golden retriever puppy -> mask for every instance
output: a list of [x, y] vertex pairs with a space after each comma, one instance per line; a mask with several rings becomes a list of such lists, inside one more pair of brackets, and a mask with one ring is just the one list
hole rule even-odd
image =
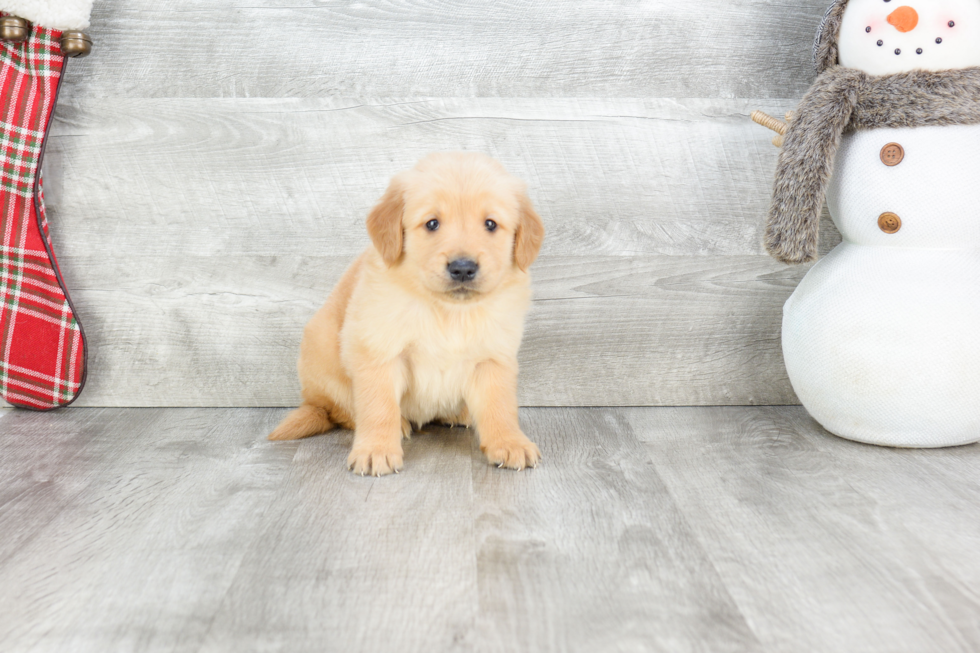
[[488, 156], [470, 153], [435, 153], [423, 159], [412, 169], [397, 175], [367, 218], [367, 229], [373, 243], [352, 265], [305, 328], [298, 365], [303, 401], [269, 436], [269, 440], [290, 440], [322, 433], [338, 425], [356, 431], [347, 464], [355, 473], [379, 476], [399, 471], [403, 465], [402, 437], [408, 437], [412, 427], [435, 421], [475, 427], [488, 462], [514, 469], [536, 466], [541, 454], [519, 427], [517, 398], [518, 352], [531, 295], [529, 268], [539, 252], [544, 235], [543, 225], [527, 196], [524, 184]]

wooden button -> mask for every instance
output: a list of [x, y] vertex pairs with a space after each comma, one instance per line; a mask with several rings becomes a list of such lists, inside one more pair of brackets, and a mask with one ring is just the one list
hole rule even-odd
[[891, 167], [896, 166], [902, 162], [904, 158], [904, 149], [899, 143], [889, 143], [884, 146], [880, 153], [880, 159], [885, 165]]
[[898, 232], [902, 226], [902, 222], [899, 216], [891, 212], [885, 212], [880, 215], [878, 221], [878, 225], [881, 230], [887, 234], [893, 234]]

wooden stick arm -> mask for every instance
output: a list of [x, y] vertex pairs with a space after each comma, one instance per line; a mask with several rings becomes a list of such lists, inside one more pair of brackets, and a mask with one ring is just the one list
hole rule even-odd
[[787, 122], [775, 118], [761, 111], [757, 110], [751, 113], [751, 119], [755, 122], [777, 133], [777, 136], [773, 138], [773, 144], [778, 147], [782, 147], [785, 135], [789, 128], [789, 123], [792, 119], [792, 112], [788, 112], [785, 117]]

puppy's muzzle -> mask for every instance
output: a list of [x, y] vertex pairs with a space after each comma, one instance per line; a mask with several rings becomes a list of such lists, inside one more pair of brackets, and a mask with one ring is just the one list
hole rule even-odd
[[466, 258], [461, 258], [452, 261], [447, 264], [447, 272], [453, 281], [462, 284], [469, 283], [475, 280], [478, 272], [479, 266], [477, 262]]

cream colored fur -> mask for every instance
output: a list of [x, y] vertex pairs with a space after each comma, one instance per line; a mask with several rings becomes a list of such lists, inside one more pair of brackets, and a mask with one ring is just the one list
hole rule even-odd
[[28, 20], [45, 28], [57, 30], [83, 30], [89, 27], [89, 22], [93, 0], [0, 0], [0, 12], [8, 13]]
[[[407, 437], [412, 426], [437, 421], [476, 427], [482, 448], [491, 463], [516, 469], [537, 465], [540, 450], [522, 433], [518, 421], [517, 390], [517, 356], [531, 294], [528, 268], [539, 251], [545, 231], [520, 182], [489, 157], [470, 153], [432, 154], [411, 170], [396, 176], [367, 221], [373, 243], [346, 272], [326, 302], [305, 328], [298, 365], [304, 403], [278, 426], [269, 438], [275, 440], [295, 439], [323, 432], [336, 425], [356, 430], [348, 465], [355, 473], [381, 475], [401, 470], [403, 463], [402, 437]], [[475, 281], [462, 285], [451, 280], [446, 270], [449, 261], [465, 257], [480, 264]], [[435, 232], [425, 226], [435, 219], [440, 223]], [[486, 227], [488, 218], [497, 226], [492, 232]]]

